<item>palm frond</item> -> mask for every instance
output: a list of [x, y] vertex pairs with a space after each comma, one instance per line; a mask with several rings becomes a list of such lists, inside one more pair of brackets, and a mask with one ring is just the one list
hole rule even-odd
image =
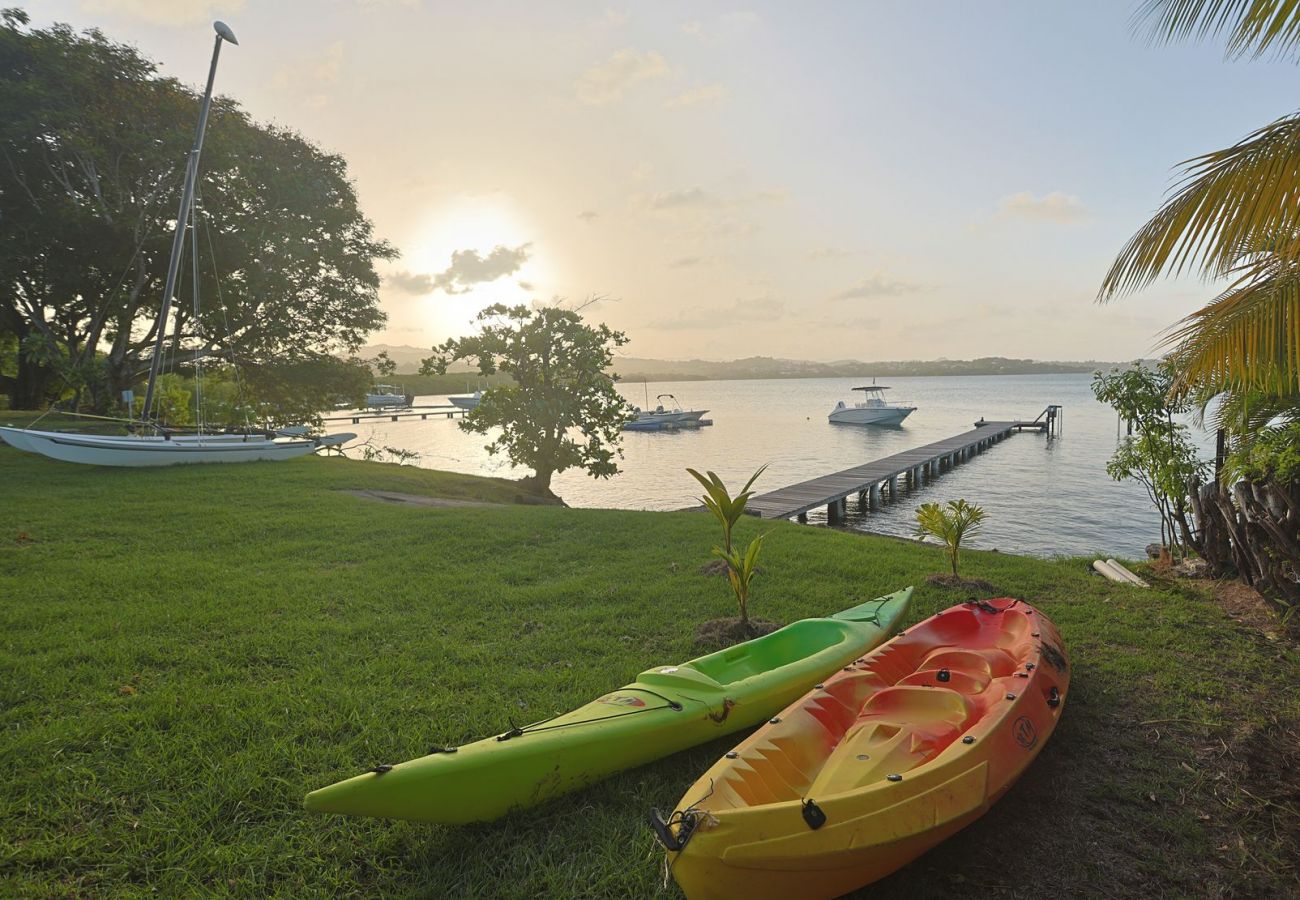
[[1280, 396], [1300, 392], [1300, 268], [1271, 261], [1248, 265], [1240, 278], [1216, 298], [1175, 325], [1165, 342], [1176, 377], [1171, 390], [1175, 396], [1232, 392]]
[[1300, 3], [1295, 0], [1147, 0], [1134, 15], [1134, 25], [1146, 24], [1153, 40], [1170, 41], [1190, 38], [1203, 40], [1226, 34], [1228, 38], [1226, 53], [1229, 58], [1262, 57], [1270, 51], [1279, 58], [1295, 58], [1300, 50]]
[[1105, 277], [1097, 299], [1104, 302], [1145, 287], [1162, 274], [1178, 274], [1195, 270], [1210, 278], [1224, 277], [1240, 266], [1244, 252], [1267, 250], [1280, 258], [1300, 259], [1300, 156], [1300, 114], [1292, 114], [1259, 129], [1234, 146], [1193, 158], [1182, 164], [1182, 178], [1160, 210], [1126, 243]]

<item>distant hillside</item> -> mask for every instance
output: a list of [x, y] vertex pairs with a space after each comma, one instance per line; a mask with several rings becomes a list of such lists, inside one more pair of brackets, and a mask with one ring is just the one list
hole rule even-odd
[[[819, 362], [768, 357], [752, 357], [729, 361], [693, 360], [659, 360], [631, 357], [615, 358], [613, 369], [622, 379], [652, 381], [729, 380], [789, 378], [967, 375], [999, 375], [1087, 373], [1117, 365], [1113, 362], [1095, 361], [1047, 361], [990, 357], [968, 360], [920, 360], [869, 362], [850, 360]], [[432, 353], [429, 349], [400, 345], [378, 344], [363, 348], [360, 355], [371, 359], [383, 350], [398, 364], [398, 374], [408, 374], [418, 371], [421, 361]], [[471, 372], [471, 366], [459, 365], [452, 372]]]
[[819, 362], [763, 357], [756, 357], [724, 362], [702, 360], [664, 361], [628, 357], [615, 360], [614, 370], [625, 379], [660, 381], [685, 380], [902, 376], [1055, 374], [1066, 373], [1087, 373], [1111, 367], [1116, 363], [1094, 361], [1043, 361], [989, 357], [971, 360], [928, 360], [866, 362], [854, 360]]

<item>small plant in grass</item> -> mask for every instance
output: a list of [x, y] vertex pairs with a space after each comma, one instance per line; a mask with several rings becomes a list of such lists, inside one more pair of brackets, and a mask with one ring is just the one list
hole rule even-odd
[[709, 470], [704, 476], [696, 470], [688, 468], [688, 472], [703, 486], [705, 493], [700, 499], [723, 527], [723, 544], [713, 548], [713, 554], [725, 562], [729, 581], [737, 600], [742, 627], [749, 627], [748, 604], [750, 585], [755, 574], [757, 560], [764, 536], [755, 537], [743, 552], [733, 547], [732, 534], [735, 525], [745, 513], [748, 501], [753, 495], [752, 486], [765, 469], [766, 464], [755, 471], [738, 494], [733, 497], [717, 474]]
[[985, 516], [984, 509], [959, 498], [944, 505], [936, 503], [925, 503], [916, 510], [917, 523], [916, 536], [922, 540], [931, 536], [943, 544], [950, 561], [953, 576], [957, 578], [961, 545], [965, 538], [977, 532]]

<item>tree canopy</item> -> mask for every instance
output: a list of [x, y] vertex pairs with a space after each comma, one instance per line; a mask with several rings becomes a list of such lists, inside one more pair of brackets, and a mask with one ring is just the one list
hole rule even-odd
[[[148, 370], [178, 201], [198, 110], [198, 95], [173, 79], [160, 77], [153, 62], [93, 29], [79, 34], [64, 24], [30, 30], [23, 12], [7, 9], [0, 20], [0, 331], [19, 341], [21, 352], [12, 374], [0, 369], [0, 385], [15, 406], [30, 407], [70, 388], [102, 407]], [[290, 130], [252, 122], [233, 100], [218, 97], [213, 103], [197, 193], [199, 281], [204, 304], [198, 314], [187, 300], [193, 294], [192, 260], [187, 262], [168, 330], [179, 363], [201, 358], [264, 366], [287, 360], [295, 364], [357, 350], [369, 332], [383, 323], [374, 260], [396, 256], [361, 212], [344, 161]]]
[[632, 417], [630, 407], [614, 388], [614, 379], [607, 373], [614, 349], [627, 343], [627, 336], [604, 325], [585, 324], [579, 310], [550, 306], [535, 308], [495, 304], [479, 312], [480, 334], [444, 342], [422, 363], [421, 374], [443, 374], [454, 360], [475, 360], [483, 376], [500, 371], [512, 377], [514, 384], [492, 387], [484, 393], [479, 404], [459, 422], [462, 429], [483, 435], [498, 427], [502, 432], [486, 446], [489, 453], [504, 453], [512, 463], [533, 469], [535, 488], [548, 492], [553, 474], [578, 466], [596, 478], [616, 475], [622, 425]]

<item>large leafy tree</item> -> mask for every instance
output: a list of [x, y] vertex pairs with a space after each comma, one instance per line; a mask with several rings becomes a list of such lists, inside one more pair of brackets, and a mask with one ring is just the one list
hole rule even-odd
[[501, 432], [486, 446], [490, 454], [503, 453], [513, 464], [533, 469], [532, 486], [540, 493], [548, 492], [553, 474], [578, 466], [596, 478], [616, 475], [622, 424], [633, 417], [629, 406], [614, 388], [614, 379], [606, 373], [616, 348], [627, 344], [627, 336], [604, 325], [587, 325], [579, 310], [550, 306], [535, 308], [495, 304], [478, 313], [479, 334], [445, 341], [422, 363], [421, 374], [443, 374], [455, 360], [473, 360], [484, 377], [499, 371], [511, 377], [513, 383], [487, 389], [478, 406], [459, 422], [462, 429], [482, 435], [499, 428]]
[[[78, 34], [64, 25], [29, 30], [24, 13], [7, 9], [0, 20], [0, 333], [14, 336], [23, 348], [13, 374], [0, 374], [0, 385], [15, 406], [35, 406], [53, 392], [76, 389], [101, 406], [140, 378], [150, 364], [175, 213], [197, 112], [198, 97], [175, 80], [160, 77], [153, 62], [93, 30]], [[194, 285], [183, 283], [168, 328], [180, 363], [206, 358], [258, 365], [319, 360], [327, 353], [356, 350], [385, 317], [378, 306], [375, 260], [395, 256], [361, 212], [342, 157], [328, 154], [292, 131], [253, 123], [234, 101], [218, 97], [210, 119], [199, 186], [199, 284], [205, 304], [197, 314], [189, 301]]]

